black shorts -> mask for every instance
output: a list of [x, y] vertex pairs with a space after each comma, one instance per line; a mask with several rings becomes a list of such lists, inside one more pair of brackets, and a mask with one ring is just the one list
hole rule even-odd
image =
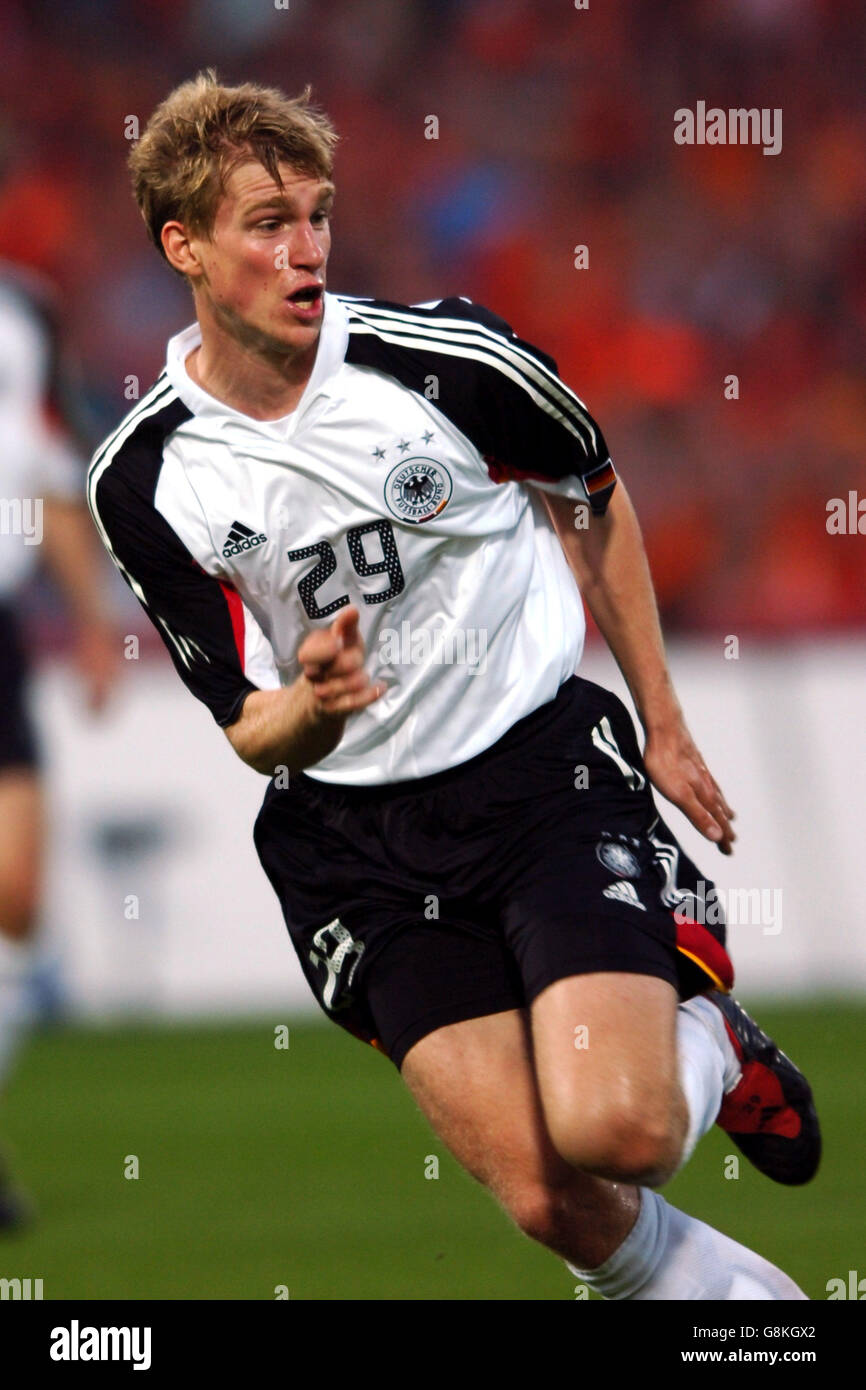
[[278, 897], [304, 973], [326, 1015], [355, 1035], [383, 1050], [399, 1068], [408, 1050], [425, 1035], [447, 1024], [528, 1005], [553, 981], [572, 975], [611, 970], [667, 979], [684, 999], [715, 985], [728, 989], [733, 981], [723, 925], [708, 927], [689, 920], [694, 897], [712, 902], [715, 891], [686, 856], [655, 810], [629, 712], [615, 695], [577, 676], [562, 685], [556, 699], [519, 721], [491, 749], [451, 770], [418, 780], [375, 787], [336, 787], [297, 773], [283, 789], [271, 781], [254, 827], [255, 847]]
[[39, 761], [38, 740], [27, 707], [28, 666], [17, 619], [11, 606], [0, 602], [0, 771], [14, 767], [37, 768]]

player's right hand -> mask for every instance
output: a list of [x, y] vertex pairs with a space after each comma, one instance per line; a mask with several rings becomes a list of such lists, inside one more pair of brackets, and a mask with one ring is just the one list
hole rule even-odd
[[310, 688], [315, 714], [341, 718], [365, 708], [380, 698], [386, 690], [385, 684], [372, 682], [364, 668], [364, 644], [359, 631], [359, 611], [351, 606], [341, 610], [328, 628], [315, 631], [305, 639], [298, 651], [298, 659]]
[[644, 752], [644, 765], [654, 787], [684, 813], [695, 827], [707, 838], [716, 843], [721, 853], [730, 856], [736, 837], [732, 824], [735, 814], [705, 763], [682, 719], [678, 718], [663, 730], [656, 729], [648, 736]]

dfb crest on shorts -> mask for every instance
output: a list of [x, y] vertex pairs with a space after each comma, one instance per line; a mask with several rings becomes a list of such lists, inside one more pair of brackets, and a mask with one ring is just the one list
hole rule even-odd
[[390, 511], [400, 519], [413, 524], [422, 524], [434, 518], [444, 509], [452, 495], [452, 480], [445, 466], [425, 457], [414, 457], [403, 461], [390, 471], [385, 484], [385, 501]]
[[309, 959], [315, 964], [324, 965], [327, 975], [322, 991], [322, 999], [325, 1007], [332, 1012], [348, 1007], [352, 1001], [349, 990], [365, 947], [364, 943], [355, 941], [350, 932], [340, 923], [338, 918], [316, 931], [312, 944], [319, 949], [309, 951]]
[[633, 849], [638, 847], [639, 841], [632, 837], [621, 836], [616, 838], [606, 835], [596, 845], [596, 854], [600, 863], [610, 871], [621, 878], [629, 879], [639, 877], [641, 872], [640, 862]]

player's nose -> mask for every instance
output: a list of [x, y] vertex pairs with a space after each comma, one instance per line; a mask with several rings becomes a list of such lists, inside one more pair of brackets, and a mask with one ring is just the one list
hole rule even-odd
[[296, 227], [290, 246], [290, 259], [293, 266], [304, 266], [310, 268], [317, 269], [326, 263], [326, 253], [320, 242], [312, 223], [306, 222]]

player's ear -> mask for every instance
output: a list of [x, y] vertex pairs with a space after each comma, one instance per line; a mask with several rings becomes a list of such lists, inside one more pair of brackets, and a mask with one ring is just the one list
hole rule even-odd
[[197, 277], [202, 273], [203, 267], [186, 228], [179, 221], [169, 221], [163, 225], [160, 236], [164, 252], [170, 265], [185, 276]]

